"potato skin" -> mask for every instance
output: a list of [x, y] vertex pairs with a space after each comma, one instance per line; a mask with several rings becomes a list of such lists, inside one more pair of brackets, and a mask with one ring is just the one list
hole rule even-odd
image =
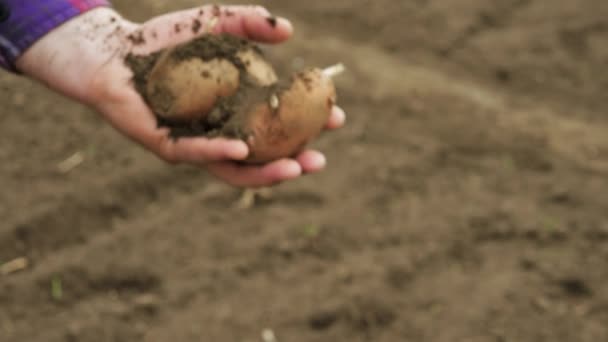
[[[206, 61], [198, 58], [191, 58], [184, 60], [179, 60], [172, 54], [172, 50], [167, 50], [160, 58], [148, 76], [147, 93], [148, 101], [155, 113], [165, 119], [176, 121], [190, 121], [202, 119], [213, 109], [219, 98], [232, 96], [239, 88], [241, 77], [239, 67], [226, 59], [217, 58]], [[241, 51], [236, 55], [240, 60], [249, 81], [261, 86], [267, 86], [277, 82], [277, 76], [271, 65], [258, 53], [252, 49]]]
[[232, 95], [238, 89], [239, 81], [239, 70], [227, 60], [214, 59], [209, 61], [205, 61], [198, 59], [190, 59], [183, 61], [175, 61], [169, 60], [161, 61], [150, 74], [147, 91], [150, 104], [156, 114], [166, 119], [178, 121], [186, 121], [199, 119], [206, 115], [214, 106], [218, 98]]
[[269, 86], [277, 82], [278, 78], [274, 69], [260, 54], [252, 49], [248, 49], [240, 52], [237, 55], [245, 67], [250, 81], [259, 86]]
[[250, 163], [264, 163], [286, 157], [292, 157], [303, 149], [307, 144], [321, 133], [329, 118], [336, 100], [336, 90], [332, 80], [319, 69], [312, 69], [296, 74], [292, 79], [292, 83], [278, 95], [279, 99], [279, 108], [273, 109], [270, 104], [270, 99], [264, 103], [259, 103], [252, 106], [246, 115], [244, 130], [250, 134], [247, 142], [250, 148], [250, 155], [246, 161]]

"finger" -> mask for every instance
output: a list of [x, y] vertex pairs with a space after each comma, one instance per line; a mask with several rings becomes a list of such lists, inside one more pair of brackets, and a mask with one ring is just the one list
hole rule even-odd
[[235, 163], [227, 162], [212, 163], [207, 165], [207, 170], [220, 179], [234, 186], [243, 187], [249, 187], [253, 188], [258, 187], [271, 186], [281, 182], [297, 178], [302, 174], [302, 169], [300, 165], [297, 161], [290, 159], [282, 159], [263, 166], [256, 166], [240, 165]]
[[290, 38], [293, 33], [293, 28], [290, 22], [284, 18], [274, 17], [263, 8], [255, 6], [249, 6], [245, 7], [238, 7], [234, 10], [235, 16], [221, 19], [217, 32], [222, 33], [227, 33], [239, 36], [253, 40], [266, 43], [280, 43]]
[[[154, 18], [142, 25], [142, 27], [128, 36], [133, 46], [132, 52], [136, 54], [148, 54], [166, 47], [183, 43], [205, 34], [211, 29], [213, 33], [227, 33], [249, 39], [267, 43], [278, 43], [284, 41], [290, 37], [293, 31], [292, 25], [285, 18], [275, 18], [264, 8], [260, 6], [204, 6], [197, 8], [175, 12]], [[211, 28], [212, 18], [217, 18], [217, 23]]]
[[165, 160], [174, 163], [193, 163], [198, 164], [223, 160], [241, 160], [247, 157], [249, 150], [247, 144], [239, 140], [230, 140], [222, 138], [210, 139], [202, 137], [173, 139], [169, 137], [169, 128], [158, 128], [157, 121], [148, 107], [133, 89], [120, 92], [120, 97], [114, 101], [106, 101], [99, 108], [111, 125], [135, 141], [139, 143]]
[[165, 135], [161, 139], [160, 147], [158, 149], [160, 155], [165, 159], [172, 162], [181, 163], [192, 163], [196, 164], [221, 161], [230, 160], [242, 160], [246, 158], [249, 152], [247, 145], [244, 142], [236, 140], [230, 140], [222, 138], [215, 139], [199, 138], [182, 138], [175, 140]]
[[331, 115], [326, 126], [326, 129], [331, 130], [337, 129], [343, 127], [345, 123], [346, 119], [346, 115], [344, 111], [344, 110], [339, 107], [335, 106], [332, 111]]
[[326, 167], [327, 161], [324, 155], [317, 151], [312, 150], [308, 150], [301, 153], [296, 159], [300, 165], [304, 173], [310, 174], [311, 173], [315, 173], [321, 171]]

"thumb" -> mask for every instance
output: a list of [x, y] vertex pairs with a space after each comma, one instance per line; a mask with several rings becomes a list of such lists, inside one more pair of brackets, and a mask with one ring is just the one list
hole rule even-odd
[[127, 37], [133, 45], [132, 52], [136, 54], [148, 54], [169, 46], [180, 44], [210, 32], [217, 34], [226, 33], [252, 40], [265, 43], [279, 43], [288, 39], [293, 33], [292, 25], [287, 19], [274, 17], [262, 6], [225, 6], [209, 5], [182, 11], [175, 12], [154, 18], [147, 22]]

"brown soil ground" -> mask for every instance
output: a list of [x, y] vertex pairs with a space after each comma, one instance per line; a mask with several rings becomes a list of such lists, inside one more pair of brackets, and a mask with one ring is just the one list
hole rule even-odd
[[[294, 20], [298, 32], [291, 42], [270, 51], [282, 69], [344, 62], [350, 71], [338, 81], [342, 106], [349, 112], [349, 124], [344, 130], [323, 136], [316, 145], [327, 152], [330, 163], [326, 172], [276, 187], [273, 198], [248, 211], [233, 207], [239, 192], [190, 167], [169, 167], [123, 138], [89, 110], [50, 93], [30, 81], [5, 74], [0, 75], [0, 178], [5, 189], [0, 193], [0, 263], [24, 256], [32, 262], [28, 270], [0, 278], [0, 342], [106, 341], [262, 341], [261, 331], [272, 328], [279, 342], [313, 341], [518, 341], [608, 341], [608, 37], [608, 3], [604, 0], [406, 0], [317, 0], [299, 1], [271, 0], [259, 2]], [[139, 20], [164, 12], [200, 4], [196, 1], [114, 1], [128, 17]], [[86, 157], [84, 163], [67, 174], [57, 171], [57, 164], [79, 151]]]

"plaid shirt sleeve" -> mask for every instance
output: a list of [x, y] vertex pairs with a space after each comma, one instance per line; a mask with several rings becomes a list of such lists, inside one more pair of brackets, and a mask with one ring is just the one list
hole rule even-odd
[[15, 62], [19, 56], [39, 39], [60, 25], [74, 17], [91, 9], [102, 6], [110, 6], [109, 0], [0, 0], [0, 67], [15, 72]]

